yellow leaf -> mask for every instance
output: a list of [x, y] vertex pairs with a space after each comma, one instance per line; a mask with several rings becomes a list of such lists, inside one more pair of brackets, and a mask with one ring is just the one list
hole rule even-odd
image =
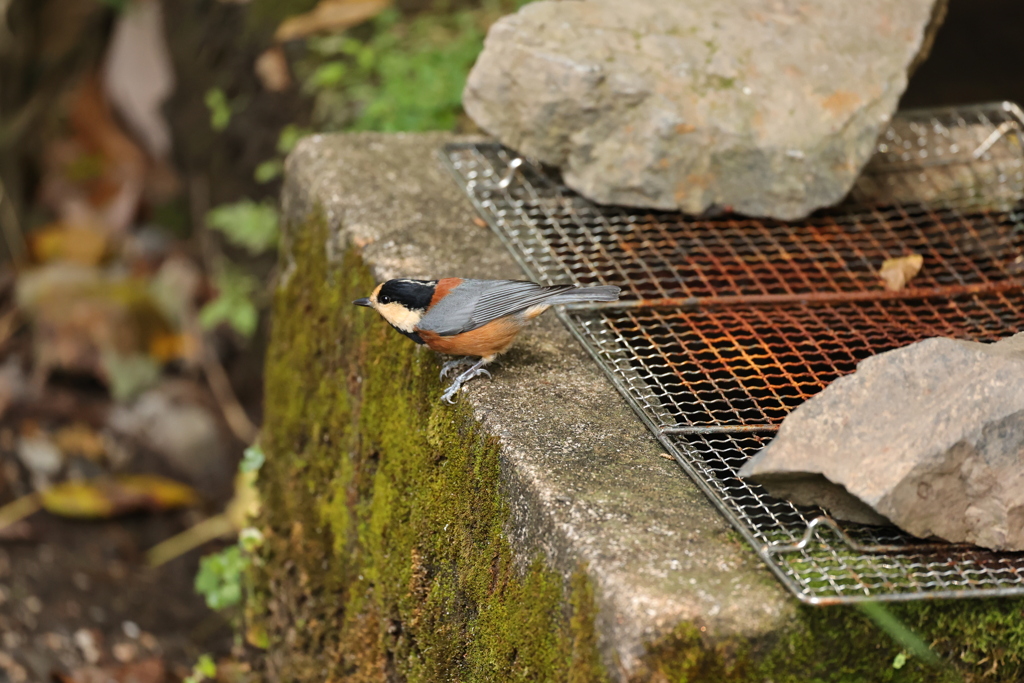
[[149, 341], [149, 355], [159, 361], [164, 363], [179, 359], [184, 359], [195, 362], [199, 359], [200, 350], [199, 340], [193, 335], [185, 333], [156, 333]]
[[105, 454], [106, 448], [102, 437], [99, 433], [83, 423], [76, 423], [58, 430], [55, 436], [55, 441], [60, 451], [66, 455], [80, 455], [93, 462], [100, 462]]
[[32, 231], [27, 237], [32, 256], [37, 262], [44, 263], [56, 261], [71, 262], [89, 266], [99, 264], [108, 250], [108, 237], [102, 229], [92, 226], [56, 222]]
[[119, 475], [113, 480], [125, 493], [147, 499], [149, 503], [147, 509], [160, 511], [196, 505], [200, 502], [199, 496], [191, 487], [171, 479], [155, 475]]
[[902, 257], [886, 259], [883, 263], [879, 273], [887, 290], [896, 291], [903, 289], [911, 279], [917, 275], [923, 266], [923, 256], [919, 254], [912, 254]]
[[305, 37], [317, 32], [338, 32], [359, 24], [377, 15], [391, 4], [391, 0], [321, 0], [312, 11], [286, 19], [275, 32], [274, 39], [279, 42], [285, 42]]
[[41, 504], [44, 509], [59, 516], [77, 518], [110, 518], [118, 515], [141, 511], [164, 511], [198, 504], [199, 498], [193, 489], [181, 483], [155, 475], [121, 475], [111, 478], [101, 478], [85, 481], [67, 481], [41, 492]]
[[41, 492], [41, 502], [44, 509], [59, 516], [77, 518], [108, 518], [113, 516], [115, 512], [115, 506], [106, 491], [92, 483], [83, 481], [69, 481], [57, 485]]

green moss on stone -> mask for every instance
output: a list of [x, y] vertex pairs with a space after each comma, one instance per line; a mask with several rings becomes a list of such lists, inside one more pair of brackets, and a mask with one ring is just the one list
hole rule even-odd
[[466, 410], [441, 404], [437, 357], [399, 336], [370, 311], [351, 306], [351, 301], [370, 292], [375, 283], [357, 255], [350, 252], [334, 267], [323, 256], [327, 233], [324, 221], [316, 218], [292, 233], [292, 249], [302, 264], [277, 294], [274, 329], [267, 367], [265, 446], [268, 458], [260, 477], [268, 539], [257, 578], [256, 597], [269, 638], [268, 675], [285, 680], [385, 680], [603, 681], [604, 677], [597, 654], [591, 590], [582, 571], [567, 584], [538, 557], [527, 567], [516, 567], [504, 530], [510, 513], [500, 488], [498, 446], [479, 432]]
[[692, 624], [681, 624], [673, 634], [650, 648], [649, 667], [640, 678], [680, 683], [697, 681], [799, 683], [846, 681], [937, 683], [960, 681], [1019, 681], [1024, 679], [1024, 601], [995, 599], [976, 601], [945, 601], [893, 604], [886, 607], [944, 658], [942, 668], [931, 667], [910, 657], [900, 669], [892, 666], [902, 648], [853, 607], [799, 607], [795, 624], [778, 638], [766, 643], [744, 641], [709, 643]]

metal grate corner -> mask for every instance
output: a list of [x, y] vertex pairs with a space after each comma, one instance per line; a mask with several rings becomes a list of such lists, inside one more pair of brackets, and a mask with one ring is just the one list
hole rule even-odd
[[[624, 289], [621, 302], [568, 307], [557, 314], [598, 362], [643, 421], [790, 590], [805, 603], [830, 604], [856, 601], [1024, 595], [1024, 553], [997, 553], [970, 546], [923, 542], [893, 528], [835, 523], [819, 509], [793, 506], [736, 477], [736, 470], [771, 439], [780, 422], [791, 410], [868, 356], [935, 335], [992, 342], [1024, 328], [1024, 115], [1014, 104], [1004, 103], [974, 107], [900, 113], [879, 138], [877, 151], [845, 203], [794, 223], [724, 214], [703, 217], [592, 204], [564, 186], [556, 174], [521, 159], [498, 144], [452, 144], [441, 155], [469, 197], [531, 278], [546, 283], [614, 284]], [[922, 254], [925, 266], [906, 289], [885, 290], [879, 271], [886, 258]]]

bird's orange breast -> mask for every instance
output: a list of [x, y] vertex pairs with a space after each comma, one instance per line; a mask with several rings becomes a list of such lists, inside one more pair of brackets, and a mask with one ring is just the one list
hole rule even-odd
[[444, 337], [429, 331], [416, 331], [430, 349], [444, 354], [489, 357], [502, 353], [510, 346], [522, 327], [514, 318], [500, 318], [473, 330], [456, 335]]

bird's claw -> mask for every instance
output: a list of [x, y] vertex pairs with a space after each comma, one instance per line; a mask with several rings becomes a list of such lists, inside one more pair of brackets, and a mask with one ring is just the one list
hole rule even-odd
[[454, 404], [454, 398], [466, 382], [482, 375], [491, 378], [491, 373], [483, 367], [480, 362], [455, 378], [453, 382], [444, 392], [441, 397], [442, 401], [449, 404]]
[[467, 360], [464, 358], [457, 359], [448, 361], [443, 364], [440, 373], [440, 378], [443, 379], [455, 369], [467, 364]]

